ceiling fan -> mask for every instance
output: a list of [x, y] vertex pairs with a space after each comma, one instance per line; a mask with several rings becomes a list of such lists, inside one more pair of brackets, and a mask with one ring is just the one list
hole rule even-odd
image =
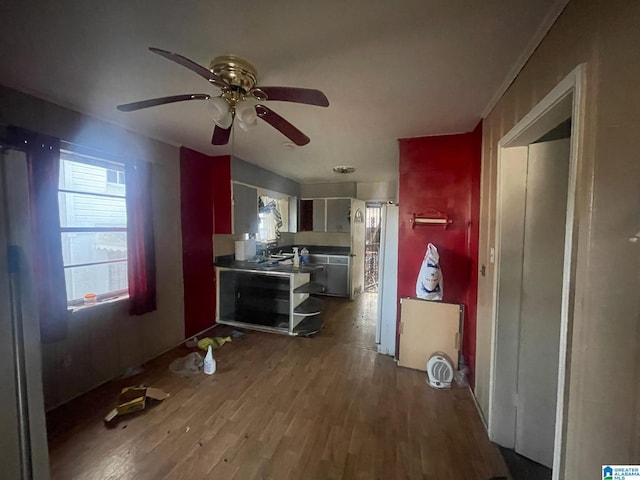
[[[220, 89], [222, 93], [218, 96], [201, 93], [176, 95], [150, 99], [116, 106], [119, 111], [128, 112], [155, 106], [178, 102], [196, 100], [207, 100], [209, 109], [215, 125], [212, 137], [212, 145], [224, 145], [228, 143], [234, 119], [236, 119], [240, 127], [246, 130], [257, 124], [258, 118], [270, 124], [298, 146], [305, 145], [311, 141], [305, 134], [261, 102], [276, 100], [326, 107], [330, 104], [324, 93], [319, 90], [293, 87], [265, 87], [257, 85], [257, 71], [248, 61], [230, 54], [214, 58], [208, 69], [179, 54], [156, 48], [150, 47], [150, 51], [166, 58], [198, 74]], [[248, 102], [253, 99], [258, 102]]]

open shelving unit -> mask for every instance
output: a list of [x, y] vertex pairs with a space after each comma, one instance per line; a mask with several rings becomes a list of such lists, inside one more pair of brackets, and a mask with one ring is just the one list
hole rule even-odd
[[310, 274], [301, 272], [264, 271], [232, 268], [228, 267], [216, 267], [217, 292], [216, 319], [218, 323], [244, 328], [290, 335], [311, 335], [322, 328], [322, 302], [309, 294], [322, 291], [322, 286], [310, 281]]

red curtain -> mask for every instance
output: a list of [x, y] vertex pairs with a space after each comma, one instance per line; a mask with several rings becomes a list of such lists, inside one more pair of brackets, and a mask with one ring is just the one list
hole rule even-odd
[[14, 127], [9, 127], [7, 132], [10, 145], [25, 152], [27, 156], [31, 225], [33, 240], [34, 282], [37, 291], [41, 336], [42, 342], [54, 342], [65, 338], [67, 334], [67, 303], [64, 270], [63, 266], [58, 199], [58, 190], [60, 159], [60, 143], [59, 139]]
[[127, 229], [129, 298], [130, 304], [129, 311], [130, 315], [140, 315], [156, 310], [156, 283], [155, 250], [152, 215], [151, 184], [151, 165], [143, 161], [127, 162], [125, 175], [127, 202]]

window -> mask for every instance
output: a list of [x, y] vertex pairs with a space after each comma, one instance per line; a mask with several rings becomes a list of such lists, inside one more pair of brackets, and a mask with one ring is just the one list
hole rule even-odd
[[127, 225], [125, 172], [123, 164], [81, 155], [66, 151], [61, 151], [61, 159], [59, 185], [59, 202], [63, 257], [67, 295], [67, 301], [72, 304], [81, 301], [86, 293], [93, 293], [103, 298], [127, 292], [128, 286], [127, 259]]
[[258, 240], [265, 243], [277, 241], [282, 231], [288, 231], [288, 198], [274, 198], [264, 195], [258, 196], [259, 204], [259, 213]]

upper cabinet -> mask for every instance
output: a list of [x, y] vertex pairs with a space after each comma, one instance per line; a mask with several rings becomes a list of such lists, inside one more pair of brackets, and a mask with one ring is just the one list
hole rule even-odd
[[342, 198], [340, 199], [327, 199], [326, 204], [326, 232], [350, 232], [350, 216], [351, 200], [347, 198]]
[[254, 234], [258, 233], [258, 192], [256, 188], [234, 182], [233, 187], [233, 223], [234, 227], [233, 232], [237, 234], [247, 233]]
[[317, 198], [315, 199], [306, 199], [300, 201], [299, 216], [299, 231], [330, 232], [350, 233], [350, 218], [351, 198]]
[[326, 210], [326, 203], [324, 199], [312, 199], [313, 206], [312, 211], [313, 215], [313, 219], [312, 223], [313, 227], [313, 231], [320, 232], [325, 232]]
[[299, 184], [291, 180], [237, 158], [228, 156], [204, 156], [211, 168], [211, 185], [213, 196], [213, 211], [214, 234], [242, 234], [246, 233], [259, 235], [260, 229], [259, 196], [271, 196], [278, 201], [279, 217], [283, 224], [278, 228], [282, 232], [297, 232], [297, 198], [300, 188]]

